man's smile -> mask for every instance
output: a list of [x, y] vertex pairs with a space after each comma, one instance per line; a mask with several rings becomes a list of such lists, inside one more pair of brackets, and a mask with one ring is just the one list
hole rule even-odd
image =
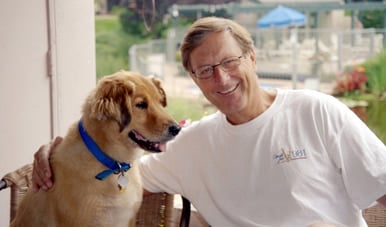
[[239, 86], [239, 84], [238, 82], [235, 86], [229, 87], [229, 88], [225, 90], [219, 91], [216, 93], [223, 95], [227, 95], [231, 93], [236, 90]]

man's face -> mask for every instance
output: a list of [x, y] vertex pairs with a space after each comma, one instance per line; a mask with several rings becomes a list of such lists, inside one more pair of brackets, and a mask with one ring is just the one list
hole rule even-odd
[[228, 119], [232, 119], [232, 115], [248, 114], [248, 104], [256, 97], [257, 81], [255, 59], [254, 53], [249, 53], [243, 54], [241, 49], [236, 41], [228, 31], [209, 34], [201, 44], [192, 51], [190, 57], [190, 65], [195, 73], [199, 72], [202, 67], [214, 65], [225, 62], [229, 59], [240, 57], [240, 64], [231, 70], [223, 70], [221, 65], [214, 67], [213, 75], [206, 79], [200, 79], [195, 76], [194, 73], [190, 72], [192, 78], [202, 91], [206, 98], [222, 112], [227, 115]]

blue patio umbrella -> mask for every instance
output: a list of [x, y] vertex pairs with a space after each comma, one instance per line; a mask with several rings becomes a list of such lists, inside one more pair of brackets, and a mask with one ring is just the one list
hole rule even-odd
[[257, 26], [260, 28], [278, 28], [294, 26], [300, 26], [305, 24], [307, 19], [305, 15], [293, 9], [283, 6], [279, 5], [279, 6], [275, 8], [269, 12], [257, 21]]

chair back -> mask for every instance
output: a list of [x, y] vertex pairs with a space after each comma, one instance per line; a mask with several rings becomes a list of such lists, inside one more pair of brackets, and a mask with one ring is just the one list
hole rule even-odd
[[[141, 207], [137, 215], [136, 227], [163, 226], [177, 226], [176, 222], [173, 217], [174, 205], [174, 195], [163, 193], [154, 193], [156, 194], [144, 197]], [[0, 182], [0, 190], [7, 188], [10, 188], [11, 193], [10, 200], [10, 221], [12, 221], [16, 214], [18, 205], [27, 191], [32, 185], [32, 164], [27, 164], [5, 175]], [[184, 221], [179, 225], [185, 226], [189, 226], [189, 222]]]
[[10, 220], [12, 220], [15, 216], [18, 205], [22, 199], [24, 195], [28, 190], [29, 187], [32, 186], [32, 164], [27, 164], [19, 168], [14, 171], [7, 174], [2, 178], [3, 186], [0, 190], [5, 188], [10, 187], [11, 191], [10, 204]]

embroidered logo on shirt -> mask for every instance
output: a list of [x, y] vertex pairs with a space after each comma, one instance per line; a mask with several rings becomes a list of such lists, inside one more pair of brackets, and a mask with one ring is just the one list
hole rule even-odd
[[279, 163], [288, 162], [295, 160], [302, 159], [306, 159], [307, 157], [305, 149], [300, 149], [285, 151], [282, 147], [281, 150], [279, 154], [274, 155], [274, 159], [277, 161], [278, 165]]

